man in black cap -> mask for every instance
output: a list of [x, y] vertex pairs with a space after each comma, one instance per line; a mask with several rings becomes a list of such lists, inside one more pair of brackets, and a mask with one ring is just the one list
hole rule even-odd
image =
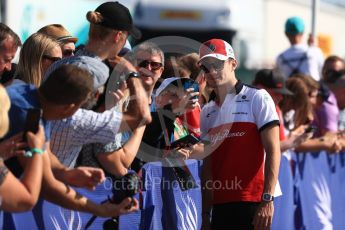
[[293, 93], [286, 88], [285, 85], [285, 81], [283, 76], [282, 73], [277, 70], [267, 69], [260, 69], [256, 74], [253, 84], [259, 88], [262, 88], [266, 90], [272, 97], [276, 105], [282, 100], [283, 95], [292, 95]]
[[96, 8], [95, 12], [97, 12], [102, 16], [103, 20], [96, 22], [96, 24], [104, 27], [117, 30], [128, 31], [128, 33], [136, 39], [140, 39], [141, 35], [141, 32], [133, 25], [133, 21], [129, 11], [128, 8], [116, 1], [117, 2], [106, 2], [102, 4]]
[[306, 140], [312, 136], [304, 135], [306, 126], [301, 127], [297, 130], [293, 132], [287, 137], [285, 136], [285, 132], [283, 123], [282, 116], [279, 106], [279, 104], [283, 98], [284, 95], [293, 95], [293, 93], [285, 87], [285, 81], [283, 76], [281, 72], [277, 70], [273, 69], [262, 69], [257, 72], [254, 80], [253, 85], [259, 88], [265, 89], [271, 96], [276, 106], [276, 110], [279, 117], [280, 122], [280, 126], [279, 131], [281, 152], [283, 153], [285, 151], [296, 147]]

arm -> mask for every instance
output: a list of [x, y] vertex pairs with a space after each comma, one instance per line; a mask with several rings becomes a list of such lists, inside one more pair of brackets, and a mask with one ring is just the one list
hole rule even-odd
[[[38, 199], [41, 187], [42, 175], [43, 169], [43, 156], [39, 154], [34, 153], [32, 157], [26, 159], [27, 163], [24, 169], [23, 175], [20, 181], [15, 177], [12, 173], [8, 172], [5, 177], [3, 182], [0, 186], [0, 197], [2, 197], [2, 201], [1, 208], [9, 212], [18, 212], [27, 211], [33, 208], [36, 203]], [[27, 135], [28, 144], [31, 149], [34, 148], [42, 149], [44, 144], [44, 132], [41, 126], [37, 134], [34, 134], [30, 132]], [[0, 167], [5, 167], [1, 161], [0, 163]]]
[[[130, 101], [127, 108], [127, 111], [123, 113], [123, 117], [120, 128], [120, 133], [128, 130], [133, 130], [139, 126], [145, 125], [151, 122], [151, 118], [149, 106], [149, 99], [147, 94], [143, 87], [140, 78], [130, 78], [126, 80], [126, 84], [129, 90], [130, 97]], [[116, 58], [116, 67], [113, 69], [119, 74], [123, 73], [127, 74], [131, 72], [137, 72], [136, 68], [132, 65], [129, 61], [122, 57], [123, 58]]]
[[152, 118], [150, 113], [148, 97], [141, 83], [141, 80], [137, 78], [131, 78], [127, 80], [127, 85], [129, 89], [130, 95], [130, 101], [128, 105], [127, 111], [124, 112], [120, 128], [120, 132], [128, 130], [133, 130], [139, 126], [145, 125], [151, 122]]
[[[261, 131], [261, 138], [266, 154], [264, 177], [264, 193], [274, 194], [274, 192], [278, 177], [280, 160], [281, 155], [280, 151], [279, 140], [279, 127], [275, 125], [270, 126]], [[274, 210], [273, 201], [268, 202], [262, 201], [256, 212], [253, 222], [255, 229], [268, 229], [271, 225], [273, 217]]]
[[136, 156], [139, 149], [144, 132], [146, 126], [142, 126], [135, 129], [129, 140], [124, 144], [122, 148], [110, 153], [101, 153], [97, 154], [97, 158], [100, 163], [106, 171], [118, 177], [124, 176], [127, 172], [128, 167], [130, 166]]
[[[49, 156], [45, 153], [43, 156], [43, 174], [41, 195], [42, 195], [44, 199], [68, 209], [85, 212], [88, 212], [98, 216], [105, 217], [109, 217], [116, 216], [127, 213], [131, 212], [138, 209], [138, 205], [135, 200], [135, 204], [133, 208], [127, 209], [125, 208], [131, 203], [130, 199], [127, 199], [118, 205], [109, 203], [97, 204], [91, 201], [87, 198], [76, 192], [75, 190], [59, 181], [55, 178], [52, 172], [51, 167]], [[25, 165], [27, 164], [27, 159], [25, 159], [20, 162]]]
[[300, 145], [309, 139], [313, 136], [313, 133], [311, 132], [305, 132], [305, 131], [307, 127], [306, 125], [301, 125], [296, 129], [290, 133], [290, 134], [287, 138], [282, 141], [280, 141], [280, 148], [282, 153], [289, 149], [293, 149]]
[[265, 175], [264, 192], [267, 193], [273, 194], [275, 189], [275, 188], [278, 178], [279, 169], [281, 153], [280, 154], [279, 139], [279, 130], [278, 126], [274, 125], [275, 126], [268, 127], [261, 132], [261, 139], [266, 153], [265, 168]]
[[28, 162], [24, 170], [23, 178], [19, 181], [11, 172], [8, 172], [0, 188], [0, 195], [2, 199], [1, 209], [5, 210], [9, 212], [20, 212], [27, 211], [33, 208], [37, 202], [41, 186], [42, 174], [42, 156], [34, 153], [34, 156], [26, 161]]
[[297, 153], [304, 153], [313, 152], [326, 151], [329, 153], [339, 152], [342, 148], [341, 144], [335, 134], [332, 138], [332, 135], [326, 135], [320, 138], [314, 138], [306, 141], [297, 147], [295, 149]]
[[51, 150], [48, 142], [46, 151], [49, 155], [51, 166], [52, 171], [56, 179], [65, 183], [72, 186], [79, 187], [83, 187], [92, 190], [100, 183], [105, 180], [105, 176], [103, 170], [98, 168], [88, 167], [68, 168], [60, 162], [56, 156]]

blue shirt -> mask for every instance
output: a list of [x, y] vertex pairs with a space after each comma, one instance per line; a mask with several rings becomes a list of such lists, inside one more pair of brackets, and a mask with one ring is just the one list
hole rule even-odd
[[[5, 139], [10, 137], [20, 132], [24, 131], [25, 121], [26, 123], [26, 117], [29, 109], [40, 109], [41, 107], [38, 96], [37, 88], [33, 85], [25, 84], [15, 84], [17, 85], [12, 85], [6, 88], [9, 97], [11, 102], [11, 106], [9, 112], [10, 124], [9, 131], [6, 136]], [[45, 132], [46, 141], [50, 141], [50, 135], [51, 131], [50, 122], [45, 120], [41, 117], [41, 124], [43, 125]]]
[[[37, 88], [33, 85], [25, 84], [16, 84], [8, 87], [6, 89], [11, 102], [11, 106], [9, 112], [9, 116], [10, 124], [9, 131], [4, 139], [6, 139], [20, 132], [23, 132], [25, 127], [26, 117], [29, 109], [33, 109], [36, 108], [40, 109], [41, 107], [39, 100]], [[16, 157], [12, 157], [5, 162], [8, 167], [14, 175], [18, 177], [22, 174], [23, 170], [18, 161]], [[50, 137], [51, 129], [50, 122], [45, 120], [41, 118], [41, 124], [43, 125], [45, 132], [46, 141], [50, 141]]]

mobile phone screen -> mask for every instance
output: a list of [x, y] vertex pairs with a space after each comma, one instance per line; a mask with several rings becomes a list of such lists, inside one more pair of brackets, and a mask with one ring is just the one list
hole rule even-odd
[[176, 142], [171, 143], [171, 149], [182, 148], [187, 147], [189, 145], [193, 145], [199, 142], [200, 140], [198, 138], [191, 134], [190, 134], [186, 136], [175, 141]]
[[[183, 84], [185, 90], [187, 90], [189, 88], [193, 88], [194, 90], [194, 92], [199, 92], [199, 87], [197, 83], [190, 79], [187, 80], [189, 81], [184, 82], [184, 86]], [[192, 97], [192, 99], [197, 99], [198, 97], [199, 96], [196, 96]]]
[[26, 139], [26, 133], [29, 131], [33, 133], [37, 133], [39, 128], [39, 122], [42, 114], [42, 110], [40, 109], [29, 109], [27, 114], [24, 128], [24, 132], [23, 137], [25, 141]]

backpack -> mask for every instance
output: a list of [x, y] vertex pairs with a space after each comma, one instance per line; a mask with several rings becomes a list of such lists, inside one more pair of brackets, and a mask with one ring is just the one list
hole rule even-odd
[[[293, 58], [287, 59], [282, 55], [281, 54], [282, 62], [282, 63], [287, 65], [291, 70], [290, 74], [287, 76], [290, 77], [296, 74], [301, 73], [300, 68], [302, 64], [305, 60], [308, 60], [307, 52], [304, 52], [303, 55], [297, 58]], [[295, 67], [290, 63], [297, 61], [298, 61], [297, 65]]]

